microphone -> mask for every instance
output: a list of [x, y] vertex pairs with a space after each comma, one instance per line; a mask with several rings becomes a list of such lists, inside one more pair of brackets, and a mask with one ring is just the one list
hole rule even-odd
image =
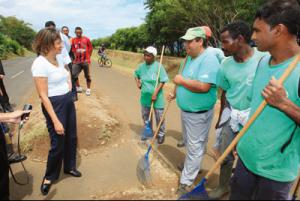
[[[25, 119], [29, 117], [30, 116], [30, 112], [29, 113], [23, 114], [21, 117], [20, 129], [21, 128], [22, 128], [24, 124]], [[30, 110], [31, 111], [33, 108], [31, 104], [25, 104], [23, 108], [23, 111], [27, 111]]]

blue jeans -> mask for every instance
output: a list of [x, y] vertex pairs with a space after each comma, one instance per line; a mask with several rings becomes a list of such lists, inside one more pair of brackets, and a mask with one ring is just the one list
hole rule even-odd
[[[150, 108], [151, 107], [146, 107], [142, 106], [142, 117], [144, 121], [145, 122], [149, 120]], [[157, 126], [161, 120], [164, 110], [165, 109], [154, 109], [154, 110], [156, 121]], [[165, 126], [165, 120], [162, 124], [158, 135], [162, 137], [165, 136], [166, 131], [164, 130], [166, 129]], [[151, 124], [152, 126], [152, 121]]]

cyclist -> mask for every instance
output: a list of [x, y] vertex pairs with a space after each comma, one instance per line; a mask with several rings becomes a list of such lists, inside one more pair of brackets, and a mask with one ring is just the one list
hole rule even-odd
[[104, 44], [102, 44], [99, 49], [98, 51], [98, 55], [102, 58], [100, 59], [105, 59], [106, 57], [106, 52], [105, 51], [106, 49]]

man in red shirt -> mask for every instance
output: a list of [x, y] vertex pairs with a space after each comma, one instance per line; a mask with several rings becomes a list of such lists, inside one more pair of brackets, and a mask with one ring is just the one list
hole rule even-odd
[[75, 57], [73, 61], [73, 75], [76, 80], [77, 90], [77, 92], [82, 92], [82, 88], [80, 86], [79, 82], [78, 77], [82, 70], [84, 71], [85, 79], [86, 77], [87, 86], [86, 95], [89, 96], [91, 95], [91, 81], [90, 70], [91, 58], [90, 60], [93, 50], [92, 44], [90, 40], [90, 39], [82, 35], [83, 33], [82, 28], [78, 27], [75, 30], [76, 38], [73, 38], [72, 43], [72, 52], [74, 53]]

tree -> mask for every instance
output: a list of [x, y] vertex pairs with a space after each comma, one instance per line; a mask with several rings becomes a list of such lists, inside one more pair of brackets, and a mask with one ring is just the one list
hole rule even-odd
[[31, 49], [31, 45], [34, 39], [36, 33], [35, 32], [31, 27], [31, 25], [21, 20], [19, 20], [15, 17], [6, 17], [0, 16], [0, 30], [1, 32], [25, 47], [28, 49]]
[[219, 34], [221, 30], [225, 25], [238, 19], [240, 20], [244, 20], [251, 24], [257, 9], [265, 0], [181, 0], [145, 0], [145, 8], [149, 11], [145, 19], [145, 23], [139, 27], [126, 28], [117, 30], [115, 34], [110, 38], [112, 46], [115, 48], [123, 50], [135, 51], [148, 45], [153, 45], [160, 49], [162, 45], [167, 46], [167, 52], [172, 55], [181, 55], [183, 47], [179, 37], [183, 36], [187, 29], [193, 27], [207, 25], [212, 29], [214, 38], [211, 42], [213, 46], [217, 46], [220, 36]]

